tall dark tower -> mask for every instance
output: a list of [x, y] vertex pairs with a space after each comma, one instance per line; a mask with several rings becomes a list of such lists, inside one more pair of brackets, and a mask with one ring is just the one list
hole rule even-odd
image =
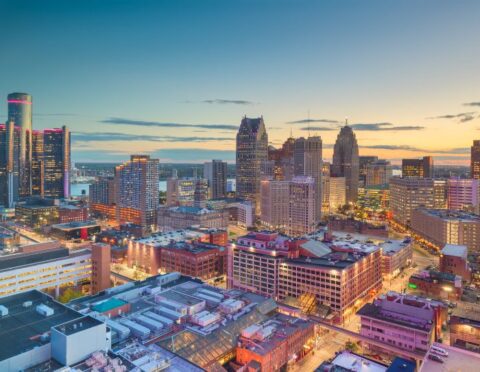
[[55, 198], [70, 198], [70, 168], [71, 166], [70, 133], [67, 127], [63, 126], [62, 128], [44, 129], [43, 146], [43, 157], [44, 165], [43, 169], [44, 175], [44, 182], [43, 187], [45, 196]]
[[236, 139], [236, 192], [237, 196], [251, 201], [255, 203], [256, 214], [258, 214], [260, 209], [260, 192], [261, 170], [262, 164], [268, 160], [268, 137], [263, 118], [251, 118], [243, 117]]
[[332, 164], [331, 171], [333, 177], [345, 177], [346, 189], [346, 202], [356, 202], [358, 195], [359, 169], [359, 153], [357, 140], [352, 128], [348, 126], [348, 122], [346, 122], [344, 127], [342, 127], [336, 141], [334, 148], [333, 160]]
[[15, 126], [20, 129], [19, 148], [19, 186], [18, 193], [20, 198], [30, 196], [32, 184], [31, 175], [32, 149], [32, 96], [25, 93], [10, 93], [7, 98], [8, 108], [8, 121], [13, 121]]

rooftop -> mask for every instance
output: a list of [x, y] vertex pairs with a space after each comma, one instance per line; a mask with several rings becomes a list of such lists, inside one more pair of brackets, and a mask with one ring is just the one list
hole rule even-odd
[[451, 210], [437, 209], [421, 209], [420, 211], [425, 214], [439, 218], [445, 220], [451, 221], [470, 222], [475, 222], [480, 223], [480, 216], [470, 213], [462, 211]]
[[443, 255], [454, 256], [466, 259], [468, 254], [468, 250], [467, 246], [463, 245], [446, 244], [442, 250], [441, 252]]
[[306, 266], [318, 266], [330, 268], [335, 269], [344, 269], [354, 264], [364, 257], [366, 257], [364, 253], [335, 252], [334, 252], [333, 252], [320, 257], [311, 258], [309, 257], [302, 257], [288, 260], [291, 264]]
[[[0, 298], [0, 305], [5, 306], [8, 310], [8, 314], [0, 318], [0, 360], [4, 360], [48, 342], [48, 340], [42, 340], [42, 335], [50, 331], [51, 328], [67, 322], [82, 318], [81, 314], [55, 301], [49, 296], [37, 290], [30, 291]], [[36, 305], [44, 304], [54, 310], [53, 315], [47, 316], [39, 314], [36, 310]]]
[[86, 228], [100, 226], [95, 222], [97, 221], [88, 221], [84, 222], [74, 221], [72, 222], [64, 223], [60, 224], [56, 224], [52, 225], [52, 229], [53, 228], [60, 230], [68, 231], [77, 229], [82, 228]]
[[454, 371], [469, 372], [477, 372], [480, 361], [480, 354], [471, 352], [461, 349], [443, 344], [434, 343], [432, 344], [445, 350], [448, 352], [448, 357], [442, 357], [445, 363], [441, 363], [428, 359], [428, 354], [427, 354], [418, 372], [450, 372]]
[[348, 351], [342, 351], [330, 362], [325, 362], [319, 367], [314, 371], [317, 372], [331, 371], [338, 372], [383, 372], [387, 371], [387, 366], [371, 359], [362, 356]]
[[205, 232], [201, 231], [197, 231], [189, 229], [185, 229], [183, 230], [179, 230], [161, 233], [157, 233], [153, 234], [148, 237], [136, 240], [134, 241], [141, 244], [150, 245], [156, 247], [165, 246], [173, 242], [181, 242], [187, 240], [194, 240], [199, 239], [205, 236]]
[[473, 321], [476, 322], [480, 322], [480, 304], [462, 302], [458, 302], [456, 307], [453, 310], [451, 316]]
[[53, 328], [59, 332], [67, 336], [96, 326], [102, 324], [102, 322], [89, 316], [83, 316], [85, 317], [78, 318], [54, 327]]

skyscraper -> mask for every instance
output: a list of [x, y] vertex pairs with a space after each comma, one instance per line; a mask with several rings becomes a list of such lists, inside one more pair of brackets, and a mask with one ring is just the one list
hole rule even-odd
[[407, 178], [417, 177], [424, 178], [434, 178], [433, 157], [429, 156], [424, 157], [419, 159], [402, 159], [402, 177]]
[[302, 137], [295, 140], [294, 149], [294, 170], [295, 176], [307, 176], [313, 178], [315, 185], [315, 216], [317, 223], [321, 217], [322, 193], [321, 187], [322, 171], [322, 141], [319, 136], [304, 138]]
[[268, 161], [268, 137], [263, 118], [251, 118], [243, 117], [236, 139], [236, 192], [238, 197], [246, 199], [255, 203], [256, 214], [260, 214], [260, 191], [261, 171], [262, 163]]
[[210, 197], [213, 199], [222, 198], [226, 196], [227, 188], [227, 163], [220, 160], [213, 160], [210, 162], [204, 162], [204, 178], [208, 180], [208, 184], [210, 192]]
[[316, 219], [316, 207], [315, 180], [311, 177], [303, 176], [294, 177], [289, 184], [289, 215], [288, 234], [292, 236], [300, 236], [314, 232], [317, 226]]
[[19, 161], [20, 139], [20, 128], [15, 126], [13, 121], [8, 121], [5, 125], [0, 125], [0, 149], [4, 151], [0, 151], [0, 203], [9, 208], [13, 207], [18, 200], [19, 194]]
[[389, 161], [383, 160], [378, 160], [367, 165], [366, 170], [366, 178], [365, 187], [383, 187], [388, 185], [389, 181], [392, 176], [392, 167]]
[[44, 194], [46, 197], [61, 198], [70, 198], [70, 179], [71, 157], [70, 131], [65, 125], [61, 128], [47, 129], [44, 130], [43, 143], [44, 177]]
[[198, 178], [193, 182], [195, 182], [194, 197], [193, 206], [199, 208], [205, 208], [207, 200], [208, 200], [208, 182], [206, 179], [202, 178]]
[[331, 170], [332, 177], [345, 177], [346, 185], [346, 202], [356, 202], [358, 195], [359, 171], [359, 152], [356, 137], [351, 127], [350, 128], [347, 122], [344, 127], [342, 127], [336, 141], [334, 148], [333, 160]]
[[471, 160], [470, 169], [471, 173], [470, 178], [476, 179], [480, 179], [480, 140], [474, 140], [472, 145], [471, 148]]
[[32, 186], [32, 195], [40, 196], [44, 196], [44, 131], [34, 130], [32, 132], [32, 164], [31, 168]]
[[265, 228], [270, 229], [285, 231], [289, 223], [289, 205], [290, 181], [269, 179], [263, 179], [261, 182], [261, 212], [260, 221]]
[[115, 170], [116, 189], [117, 195], [117, 219], [119, 223], [124, 223], [131, 222], [142, 226], [153, 231], [157, 224], [156, 217], [159, 204], [159, 180], [158, 159], [152, 159], [147, 155], [132, 155], [130, 160], [121, 165], [117, 166]]
[[7, 98], [8, 108], [8, 121], [13, 121], [15, 126], [20, 128], [19, 151], [19, 187], [18, 191], [19, 197], [31, 196], [31, 173], [32, 151], [32, 96], [25, 93], [10, 93]]

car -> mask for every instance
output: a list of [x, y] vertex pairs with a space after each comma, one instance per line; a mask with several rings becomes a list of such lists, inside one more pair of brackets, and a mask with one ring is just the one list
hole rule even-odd
[[428, 355], [428, 359], [429, 359], [436, 362], [443, 363], [444, 363], [444, 360], [440, 357], [438, 355], [432, 354], [431, 353]]

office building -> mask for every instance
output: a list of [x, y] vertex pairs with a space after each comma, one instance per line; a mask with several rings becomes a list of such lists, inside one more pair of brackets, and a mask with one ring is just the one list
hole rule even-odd
[[9, 254], [0, 256], [0, 297], [33, 289], [47, 291], [58, 296], [61, 289], [82, 284], [88, 284], [91, 280], [91, 251], [87, 249], [78, 250], [70, 252], [65, 248], [52, 248], [45, 249], [41, 245], [33, 250], [16, 254]]
[[302, 176], [296, 176], [289, 184], [289, 205], [288, 224], [287, 231], [290, 236], [300, 236], [314, 232], [317, 227], [317, 209], [316, 205], [317, 199], [315, 181], [312, 177]]
[[466, 179], [452, 178], [447, 180], [447, 195], [448, 209], [455, 210], [460, 210], [480, 214], [480, 180], [476, 179]]
[[480, 252], [480, 217], [476, 215], [465, 212], [457, 211], [429, 209], [418, 209], [413, 212], [411, 227], [415, 234], [424, 240], [425, 243], [439, 250], [443, 248], [446, 244], [463, 245], [468, 248], [469, 253]]
[[196, 183], [196, 179], [191, 177], [187, 178], [182, 178], [172, 177], [167, 179], [166, 205], [171, 207], [176, 206], [193, 206]]
[[289, 200], [290, 194], [290, 182], [288, 181], [269, 179], [263, 179], [261, 182], [261, 210], [260, 219], [261, 223], [265, 228], [275, 230], [286, 231], [287, 227], [289, 224], [289, 210], [290, 204]]
[[[314, 297], [314, 302], [328, 306], [340, 320], [351, 311], [355, 302], [380, 289], [382, 284], [381, 261], [381, 250], [373, 244], [353, 243], [345, 239], [337, 239], [328, 244], [309, 239], [293, 239], [270, 232], [252, 232], [229, 245], [228, 284], [229, 288], [237, 288], [284, 300], [288, 297], [299, 298], [306, 296]], [[350, 284], [355, 279], [355, 286]]]
[[204, 173], [203, 177], [208, 180], [209, 194], [209, 198], [213, 199], [222, 198], [226, 197], [227, 189], [227, 163], [220, 160], [211, 160], [213, 161], [204, 163]]
[[251, 201], [255, 206], [256, 215], [260, 214], [260, 192], [261, 170], [262, 163], [268, 160], [268, 137], [263, 119], [263, 117], [253, 119], [245, 117], [242, 120], [236, 139], [236, 196]]
[[364, 187], [366, 183], [367, 173], [367, 166], [371, 163], [373, 163], [379, 160], [377, 156], [359, 156], [359, 185], [360, 187]]
[[392, 176], [392, 167], [389, 161], [383, 160], [379, 160], [369, 163], [366, 167], [366, 178], [365, 187], [384, 187], [388, 185], [389, 181]]
[[20, 175], [19, 171], [20, 141], [21, 131], [19, 127], [15, 126], [13, 121], [7, 121], [6, 125], [0, 125], [0, 147], [5, 150], [0, 152], [0, 192], [1, 204], [8, 208], [13, 208], [19, 197], [19, 186]]
[[410, 276], [408, 284], [408, 291], [413, 294], [437, 299], [453, 301], [457, 301], [461, 300], [463, 292], [462, 277], [456, 275], [435, 270], [423, 270]]
[[367, 337], [391, 344], [406, 350], [416, 351], [420, 350], [426, 352], [432, 342], [438, 340], [441, 336], [441, 330], [447, 319], [447, 306], [442, 302], [409, 295], [392, 292], [388, 293], [379, 297], [372, 302], [364, 305], [357, 313], [361, 320], [360, 334]]
[[18, 159], [19, 163], [19, 176], [18, 193], [19, 197], [26, 197], [31, 195], [31, 185], [32, 141], [32, 96], [25, 93], [12, 93], [7, 96], [8, 110], [8, 122], [13, 121], [14, 125], [20, 130], [19, 137], [19, 155]]
[[31, 167], [32, 187], [32, 195], [44, 197], [45, 175], [44, 148], [44, 131], [34, 130], [32, 133], [32, 163]]
[[427, 208], [444, 209], [447, 207], [446, 188], [446, 181], [442, 180], [437, 180], [426, 178], [405, 178], [393, 177], [390, 181], [390, 207], [392, 215], [394, 221], [404, 226], [413, 226], [412, 219], [412, 215], [415, 210], [419, 208]]
[[392, 240], [387, 240], [380, 243], [379, 245], [382, 249], [382, 274], [384, 279], [391, 280], [399, 275], [403, 270], [411, 265], [413, 256], [412, 241]]
[[71, 145], [70, 132], [66, 126], [61, 127], [63, 128], [47, 129], [44, 130], [43, 145], [44, 150], [43, 154], [44, 168], [44, 194], [46, 197], [59, 198], [70, 198], [70, 179], [71, 157]]
[[205, 208], [207, 203], [209, 190], [208, 187], [208, 180], [200, 178], [196, 178], [198, 179], [195, 179], [194, 194], [193, 206], [199, 208]]
[[351, 127], [346, 123], [344, 127], [342, 127], [338, 136], [334, 147], [333, 160], [331, 168], [331, 173], [333, 177], [345, 177], [346, 189], [346, 199], [347, 203], [356, 203], [358, 195], [359, 171], [359, 152], [356, 137]]
[[346, 181], [345, 177], [335, 177], [331, 176], [329, 184], [329, 212], [334, 213], [338, 212], [338, 208], [347, 204], [346, 195]]
[[302, 137], [295, 140], [294, 145], [294, 152], [293, 156], [294, 162], [294, 175], [297, 176], [311, 177], [314, 181], [315, 189], [315, 217], [316, 221], [320, 221], [321, 217], [322, 195], [322, 172], [323, 168], [322, 151], [322, 141], [320, 137], [316, 136], [306, 138]]
[[35, 198], [30, 198], [23, 202], [17, 202], [15, 209], [15, 218], [19, 223], [30, 227], [36, 229], [59, 222], [59, 202], [53, 199], [45, 199], [34, 197]]
[[225, 229], [228, 227], [229, 217], [228, 211], [224, 209], [217, 210], [206, 208], [182, 206], [178, 207], [163, 207], [158, 209], [158, 228], [162, 231], [168, 231], [188, 228], [192, 226], [198, 226], [204, 228], [212, 228]]
[[470, 171], [470, 178], [475, 179], [480, 179], [480, 140], [474, 140], [472, 145], [471, 148]]
[[157, 211], [159, 204], [159, 186], [158, 159], [152, 159], [147, 155], [132, 155], [130, 160], [121, 165], [117, 166], [115, 170], [117, 211], [117, 220], [120, 224], [131, 222], [151, 230], [155, 230], [157, 222]]
[[322, 180], [321, 184], [322, 196], [322, 215], [327, 215], [330, 211], [329, 202], [330, 204], [330, 163], [326, 162], [323, 162], [322, 169]]
[[402, 177], [407, 178], [434, 178], [434, 174], [433, 157], [431, 156], [426, 156], [420, 159], [402, 159]]

